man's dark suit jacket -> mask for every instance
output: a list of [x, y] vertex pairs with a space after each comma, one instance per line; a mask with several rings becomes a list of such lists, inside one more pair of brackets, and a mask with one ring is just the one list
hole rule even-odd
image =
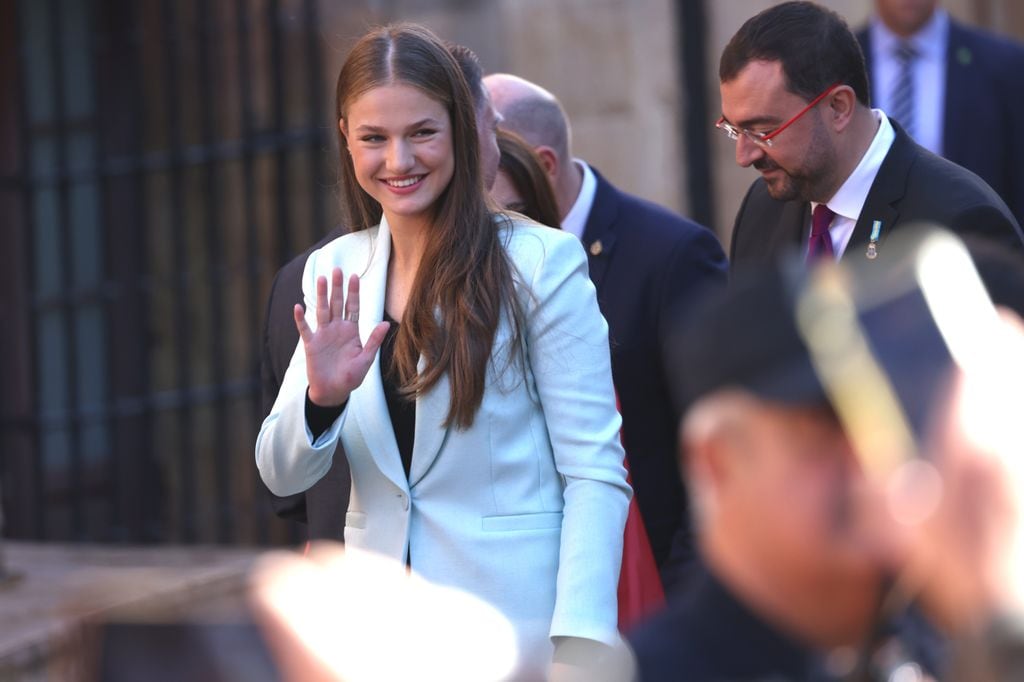
[[[266, 313], [261, 358], [262, 404], [264, 415], [269, 414], [278, 393], [284, 374], [299, 341], [292, 311], [296, 303], [303, 303], [301, 280], [306, 261], [312, 252], [342, 234], [340, 230], [336, 230], [279, 269], [272, 284]], [[350, 496], [351, 479], [347, 459], [339, 446], [334, 455], [332, 466], [325, 476], [304, 493], [283, 497], [269, 494], [276, 513], [281, 517], [308, 523], [308, 539], [330, 539], [343, 541], [344, 520]]]
[[[882, 225], [878, 249], [878, 261], [882, 263], [885, 253], [885, 240], [892, 231], [914, 221], [931, 221], [962, 235], [975, 235], [1021, 250], [1023, 242], [1020, 227], [1001, 198], [976, 175], [916, 144], [897, 124], [892, 123], [897, 135], [876, 176], [842, 258], [865, 258], [873, 223], [877, 219]], [[763, 179], [756, 179], [750, 188], [737, 214], [731, 246], [732, 272], [739, 272], [746, 266], [771, 262], [789, 251], [806, 247], [810, 226], [810, 204], [805, 201], [782, 202], [771, 198]]]
[[683, 544], [692, 552], [686, 498], [677, 463], [677, 431], [680, 406], [673, 404], [662, 352], [679, 316], [710, 289], [725, 284], [727, 265], [718, 239], [708, 230], [661, 207], [618, 190], [595, 170], [597, 189], [582, 240], [588, 253], [590, 276], [596, 288], [600, 308], [609, 326], [613, 379], [618, 394], [623, 423], [622, 434], [637, 502], [648, 532], [656, 562], [663, 567], [677, 530], [686, 535]]
[[666, 609], [627, 635], [636, 658], [638, 678], [641, 682], [700, 682], [789, 680], [802, 681], [817, 679], [818, 671], [823, 669], [818, 655], [767, 623], [743, 604], [713, 576], [702, 571]]
[[[962, 25], [950, 19], [948, 36], [943, 144], [943, 156], [979, 175], [1004, 199], [1019, 223], [1024, 221], [1024, 107], [1024, 46], [1001, 37]], [[870, 33], [865, 27], [856, 34], [862, 47], [870, 75], [872, 71]]]

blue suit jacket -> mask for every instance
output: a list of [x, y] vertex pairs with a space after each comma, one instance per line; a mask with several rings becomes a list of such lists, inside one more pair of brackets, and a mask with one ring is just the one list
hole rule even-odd
[[[597, 189], [582, 240], [588, 254], [590, 276], [597, 290], [599, 306], [609, 325], [613, 377], [621, 408], [624, 441], [636, 499], [649, 534], [656, 562], [664, 568], [677, 531], [678, 558], [684, 562], [693, 556], [685, 492], [677, 464], [677, 428], [681, 406], [673, 403], [663, 351], [679, 315], [711, 289], [726, 284], [727, 262], [717, 238], [705, 228], [659, 206], [618, 190], [595, 170]], [[674, 577], [663, 571], [667, 580]]]
[[[959, 24], [951, 19], [949, 27], [943, 145], [944, 156], [980, 176], [1002, 197], [1019, 223], [1024, 223], [1024, 86], [1024, 46], [1001, 37]], [[872, 73], [870, 33], [865, 27], [856, 34], [862, 46], [870, 77]]]

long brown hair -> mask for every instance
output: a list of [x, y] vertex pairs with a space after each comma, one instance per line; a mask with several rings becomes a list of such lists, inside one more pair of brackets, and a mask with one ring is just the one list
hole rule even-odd
[[[347, 106], [373, 87], [400, 83], [414, 86], [445, 106], [451, 121], [454, 165], [453, 178], [434, 204], [432, 225], [395, 342], [394, 365], [403, 393], [410, 398], [430, 390], [447, 371], [450, 384], [450, 405], [444, 426], [470, 427], [481, 403], [498, 324], [505, 315], [512, 325], [513, 335], [509, 350], [510, 362], [520, 344], [520, 311], [515, 297], [512, 266], [499, 239], [497, 227], [487, 207], [480, 167], [474, 103], [462, 71], [443, 43], [426, 28], [413, 24], [396, 24], [373, 30], [356, 43], [341, 69], [337, 85], [336, 108], [337, 120], [345, 119]], [[341, 186], [348, 225], [354, 230], [368, 229], [381, 222], [382, 206], [359, 186], [343, 135], [339, 129]], [[422, 372], [416, 372], [419, 355], [426, 359]]]
[[506, 173], [522, 200], [522, 205], [504, 207], [518, 212], [544, 225], [560, 227], [560, 216], [553, 188], [540, 159], [532, 147], [521, 136], [499, 128], [497, 135], [498, 146], [500, 151], [499, 170]]

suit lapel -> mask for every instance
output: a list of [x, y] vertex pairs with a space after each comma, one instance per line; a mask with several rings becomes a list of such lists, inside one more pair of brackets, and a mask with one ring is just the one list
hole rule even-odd
[[[450, 384], [447, 371], [430, 390], [416, 399], [415, 426], [413, 452], [409, 477], [409, 487], [415, 486], [429, 470], [436, 459], [447, 438], [449, 429], [444, 426], [450, 404]], [[424, 360], [421, 356], [419, 365], [420, 372], [424, 367]]]
[[[401, 489], [408, 487], [384, 394], [380, 363], [380, 353], [378, 352], [362, 384], [350, 396], [351, 407], [371, 456], [382, 473]], [[360, 274], [360, 311], [359, 322], [360, 338], [366, 339], [375, 326], [383, 320], [383, 316], [387, 279], [387, 269], [390, 253], [390, 234], [386, 221], [382, 219], [377, 238], [370, 246], [370, 262], [365, 272]]]
[[616, 240], [615, 224], [619, 211], [619, 200], [617, 192], [595, 169], [591, 168], [597, 183], [594, 199], [585, 227], [582, 242], [588, 256], [589, 275], [600, 298], [601, 287]]
[[777, 254], [787, 252], [795, 247], [801, 250], [801, 256], [807, 249], [807, 243], [809, 238], [811, 225], [810, 204], [805, 201], [789, 201], [783, 207], [779, 219], [779, 230], [762, 230], [771, 242], [767, 249], [769, 253]]
[[898, 222], [900, 214], [898, 205], [906, 193], [909, 173], [916, 154], [914, 144], [902, 129], [895, 123], [890, 120], [895, 132], [895, 138], [878, 171], [861, 211], [848, 245], [842, 259], [866, 257], [866, 247], [869, 242], [875, 221], [880, 222], [879, 245], [883, 244], [886, 239]]

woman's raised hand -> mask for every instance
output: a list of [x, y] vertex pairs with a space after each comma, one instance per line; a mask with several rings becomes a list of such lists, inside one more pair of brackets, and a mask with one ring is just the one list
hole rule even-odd
[[387, 321], [377, 324], [368, 337], [365, 346], [360, 342], [358, 326], [359, 304], [359, 279], [355, 274], [349, 278], [348, 293], [343, 302], [342, 292], [344, 279], [341, 269], [336, 267], [332, 272], [332, 284], [330, 300], [328, 300], [326, 277], [318, 276], [316, 284], [316, 313], [317, 327], [315, 331], [306, 323], [303, 307], [297, 304], [292, 312], [305, 349], [309, 397], [314, 404], [321, 406], [339, 406], [346, 402], [351, 392], [361, 384], [389, 328]]

